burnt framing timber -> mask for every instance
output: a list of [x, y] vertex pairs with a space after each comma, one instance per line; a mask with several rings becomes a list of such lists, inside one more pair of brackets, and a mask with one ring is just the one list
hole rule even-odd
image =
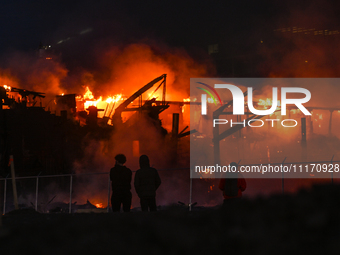
[[[150, 103], [153, 103], [157, 100], [153, 99], [149, 100], [149, 99], [145, 101], [143, 105], [142, 95], [156, 84], [159, 82], [161, 82], [158, 86], [153, 92], [151, 96], [163, 85], [162, 98], [161, 104], [156, 106], [159, 113], [163, 111], [169, 107], [169, 106], [166, 102], [166, 79], [167, 75], [163, 74], [150, 82], [137, 91], [117, 107], [113, 116], [116, 120], [119, 119], [121, 120], [121, 115], [123, 111], [140, 111], [150, 106]], [[137, 108], [128, 108], [131, 102], [138, 98], [139, 96], [139, 107]]]

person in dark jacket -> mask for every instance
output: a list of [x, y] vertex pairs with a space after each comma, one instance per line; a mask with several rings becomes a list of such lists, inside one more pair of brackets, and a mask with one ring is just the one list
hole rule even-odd
[[132, 197], [131, 190], [132, 171], [124, 165], [126, 161], [126, 157], [122, 153], [115, 156], [116, 163], [114, 167], [110, 171], [110, 179], [112, 183], [112, 190], [111, 203], [113, 212], [119, 212], [122, 204], [124, 213], [130, 211]]
[[224, 178], [220, 179], [219, 188], [219, 189], [223, 191], [224, 200], [224, 204], [225, 203], [231, 199], [235, 198], [239, 198], [242, 197], [242, 192], [245, 191], [246, 187], [246, 182], [242, 174], [237, 172], [238, 167], [238, 163], [233, 162], [231, 164], [230, 162], [230, 167], [234, 167], [236, 170], [236, 172], [227, 173], [228, 177], [229, 178]]
[[137, 193], [140, 199], [141, 211], [157, 211], [156, 202], [155, 195], [156, 197], [156, 191], [161, 184], [161, 180], [157, 171], [155, 168], [150, 167], [149, 159], [147, 155], [142, 155], [139, 160], [140, 168], [136, 173], [134, 180], [134, 186]]

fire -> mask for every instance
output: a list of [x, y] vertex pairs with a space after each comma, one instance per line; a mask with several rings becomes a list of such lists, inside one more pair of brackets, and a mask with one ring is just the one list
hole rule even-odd
[[104, 100], [102, 96], [101, 96], [97, 99], [96, 100], [92, 92], [89, 88], [88, 86], [84, 89], [86, 90], [83, 96], [77, 96], [76, 99], [78, 102], [82, 102], [84, 106], [84, 110], [87, 110], [90, 106], [94, 106], [98, 108], [99, 109], [103, 109], [106, 111], [104, 112], [98, 112], [98, 117], [104, 117], [104, 113], [105, 114], [107, 110], [109, 113], [114, 111], [113, 110], [120, 104], [116, 104], [116, 103], [125, 99], [122, 94], [118, 94], [113, 96], [109, 96], [105, 98]]
[[104, 208], [103, 203], [97, 203], [94, 205], [98, 208]]
[[[96, 106], [97, 108], [97, 104], [102, 101], [102, 97], [101, 97], [97, 100], [92, 99], [94, 100], [86, 100], [84, 103], [84, 105], [85, 109], [86, 109], [91, 106]], [[84, 99], [86, 99], [85, 97], [84, 95]]]
[[4, 87], [6, 91], [11, 91], [11, 87], [7, 85], [3, 85], [3, 87]]
[[148, 99], [156, 99], [159, 97], [153, 93], [149, 93], [148, 95]]
[[88, 86], [84, 89], [86, 89], [86, 91], [83, 98], [85, 99], [92, 100], [94, 99], [93, 93], [91, 91]]
[[[185, 105], [183, 105], [182, 108], [182, 113], [184, 113], [189, 106]], [[183, 102], [190, 102], [190, 97], [188, 98], [183, 98]]]

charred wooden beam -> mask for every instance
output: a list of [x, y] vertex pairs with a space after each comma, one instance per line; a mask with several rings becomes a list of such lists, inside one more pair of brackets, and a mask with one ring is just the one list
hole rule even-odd
[[147, 84], [137, 91], [131, 96], [122, 103], [116, 108], [114, 116], [120, 116], [122, 111], [126, 109], [131, 102], [132, 102], [141, 95], [148, 90], [158, 82], [164, 79], [166, 79], [166, 74], [163, 74]]

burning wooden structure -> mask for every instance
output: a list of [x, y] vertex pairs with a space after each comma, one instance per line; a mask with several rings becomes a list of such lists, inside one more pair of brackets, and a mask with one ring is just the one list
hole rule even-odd
[[[84, 96], [76, 96], [75, 94], [57, 95], [54, 101], [56, 109], [52, 114], [49, 107], [43, 107], [41, 101], [39, 105], [36, 101], [45, 97], [44, 93], [12, 88], [6, 85], [0, 87], [0, 149], [1, 175], [5, 177], [8, 173], [8, 156], [13, 154], [16, 161], [16, 166], [20, 175], [37, 174], [42, 171], [46, 173], [55, 174], [69, 173], [72, 169], [73, 161], [83, 156], [83, 146], [84, 138], [89, 137], [100, 140], [109, 140], [112, 135], [120, 130], [126, 139], [130, 139], [133, 146], [143, 146], [143, 139], [133, 134], [133, 130], [138, 128], [143, 121], [153, 128], [148, 132], [144, 132], [148, 138], [144, 138], [145, 142], [152, 137], [156, 139], [166, 136], [168, 132], [162, 126], [159, 114], [169, 108], [169, 104], [166, 100], [166, 74], [163, 74], [142, 87], [129, 97], [118, 95], [111, 97], [105, 101], [101, 99], [95, 100], [91, 92], [88, 88]], [[155, 85], [158, 85], [153, 92], [146, 97], [145, 93]], [[161, 100], [156, 100], [155, 92], [162, 94]], [[128, 117], [121, 118], [124, 113], [128, 113]]]

